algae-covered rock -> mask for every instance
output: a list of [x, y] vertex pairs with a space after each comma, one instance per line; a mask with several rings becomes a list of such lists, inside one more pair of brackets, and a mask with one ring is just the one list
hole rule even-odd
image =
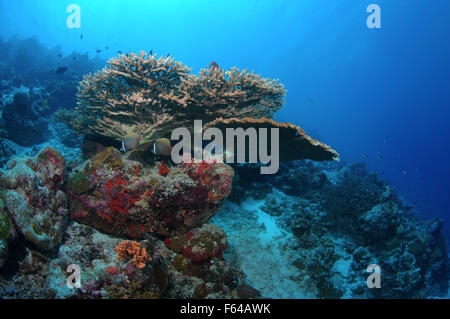
[[217, 211], [221, 207], [223, 200], [230, 194], [234, 171], [230, 166], [222, 163], [209, 163], [205, 162], [172, 166], [168, 163], [159, 162], [154, 166], [144, 166], [139, 162], [127, 159], [116, 149], [109, 147], [102, 152], [97, 154], [83, 165], [79, 172], [70, 175], [67, 191], [71, 209], [71, 218], [106, 232], [122, 236], [141, 239], [145, 238], [146, 234], [155, 234], [166, 237], [184, 234], [208, 221]]
[[201, 228], [197, 228], [190, 231], [186, 234], [167, 239], [165, 241], [166, 246], [174, 251], [195, 262], [207, 261], [213, 257], [220, 257], [227, 246], [226, 236], [223, 230], [219, 227], [212, 224], [204, 224]]
[[90, 159], [90, 163], [91, 171], [94, 171], [104, 166], [109, 169], [119, 169], [123, 167], [123, 163], [121, 159], [121, 155], [119, 151], [112, 147], [107, 147], [105, 150], [95, 155]]
[[64, 229], [68, 216], [67, 202], [65, 194], [62, 190], [66, 172], [65, 161], [59, 152], [47, 146], [34, 158], [17, 158], [7, 170], [0, 172], [4, 188], [0, 193], [0, 197], [3, 201], [8, 214], [24, 237], [42, 250], [52, 250], [58, 246], [63, 236]]
[[85, 177], [83, 173], [79, 172], [76, 173], [70, 176], [67, 183], [67, 188], [73, 192], [73, 193], [78, 194], [78, 195], [86, 192], [90, 190], [89, 180]]

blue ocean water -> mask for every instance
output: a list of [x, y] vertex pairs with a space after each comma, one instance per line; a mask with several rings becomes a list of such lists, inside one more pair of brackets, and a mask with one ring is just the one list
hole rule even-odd
[[[438, 217], [444, 220], [444, 231], [450, 238], [450, 128], [449, 124], [450, 112], [450, 2], [446, 0], [359, 0], [306, 0], [300, 1], [278, 0], [194, 0], [190, 1], [176, 0], [26, 0], [12, 1], [0, 0], [0, 38], [7, 39], [16, 35], [21, 38], [36, 36], [40, 43], [50, 48], [60, 46], [64, 56], [76, 51], [106, 60], [123, 52], [153, 51], [163, 56], [168, 54], [193, 68], [194, 74], [214, 60], [223, 68], [246, 68], [267, 77], [280, 79], [287, 91], [284, 108], [276, 115], [275, 120], [292, 122], [302, 127], [306, 132], [337, 150], [343, 163], [364, 162], [370, 170], [374, 170], [395, 187], [399, 195], [412, 206], [418, 215], [426, 219]], [[366, 23], [369, 13], [365, 10], [370, 3], [377, 3], [381, 9], [381, 29], [369, 29]], [[66, 21], [70, 13], [65, 11], [69, 4], [77, 4], [81, 9], [81, 28], [68, 28]]]

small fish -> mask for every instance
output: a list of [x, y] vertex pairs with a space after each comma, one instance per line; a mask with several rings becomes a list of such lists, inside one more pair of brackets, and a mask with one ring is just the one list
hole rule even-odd
[[60, 52], [57, 56], [61, 58], [63, 56]]
[[122, 54], [123, 52], [119, 50], [120, 51], [117, 51], [118, 54]]
[[403, 175], [407, 175], [407, 171], [405, 170], [403, 170], [402, 173]]
[[76, 61], [76, 56], [73, 56], [73, 61]]
[[307, 99], [311, 104], [315, 104], [312, 98], [308, 97]]
[[379, 155], [377, 156], [378, 160], [381, 160], [383, 158], [381, 157], [383, 156]]
[[62, 67], [58, 67], [55, 72], [55, 73], [60, 74], [61, 74], [65, 73], [68, 69], [69, 68], [64, 66]]
[[80, 37], [80, 39], [83, 39], [83, 34], [81, 34]]
[[367, 154], [363, 153], [362, 156], [362, 157], [364, 160], [367, 159], [368, 155], [367, 157]]
[[220, 68], [218, 64], [214, 61], [211, 61], [209, 65], [211, 70], [219, 70]]
[[101, 49], [97, 49], [96, 52], [98, 54], [103, 51]]
[[170, 156], [171, 154], [172, 149], [170, 140], [167, 138], [159, 138], [153, 142], [153, 146], [152, 153], [156, 154], [154, 155], [165, 156]]
[[166, 56], [166, 58], [171, 56], [171, 54], [169, 52]]
[[139, 146], [141, 139], [140, 135], [135, 133], [130, 133], [123, 138], [122, 143], [121, 151], [126, 152], [135, 148], [138, 146]]
[[109, 46], [107, 46], [106, 45], [105, 50], [108, 50], [109, 48]]
[[379, 150], [377, 150], [377, 153], [379, 154], [383, 153]]
[[151, 50], [150, 53], [151, 57], [153, 54], [153, 50]]

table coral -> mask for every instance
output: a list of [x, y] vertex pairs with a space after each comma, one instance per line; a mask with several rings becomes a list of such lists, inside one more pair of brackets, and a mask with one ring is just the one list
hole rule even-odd
[[285, 91], [282, 85], [276, 80], [267, 79], [246, 70], [240, 71], [236, 67], [226, 71], [219, 68], [202, 69], [198, 76], [191, 74], [191, 69], [170, 57], [159, 57], [141, 51], [138, 55], [134, 53], [123, 54], [108, 61], [109, 65], [97, 73], [86, 75], [80, 84], [77, 96], [79, 101], [76, 114], [70, 116], [63, 114], [60, 119], [67, 122], [70, 126], [83, 135], [100, 135], [120, 141], [126, 134], [138, 131], [143, 138], [150, 139], [170, 136], [170, 132], [176, 127], [192, 127], [194, 119], [202, 118], [206, 123], [220, 117], [272, 117], [275, 112], [281, 108]]

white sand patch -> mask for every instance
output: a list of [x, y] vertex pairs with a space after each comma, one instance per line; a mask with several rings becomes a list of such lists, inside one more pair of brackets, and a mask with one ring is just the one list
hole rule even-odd
[[260, 209], [264, 201], [248, 200], [239, 205], [229, 202], [225, 203], [221, 211], [211, 221], [224, 229], [228, 239], [229, 247], [224, 254], [225, 258], [239, 268], [246, 274], [248, 283], [261, 291], [263, 296], [274, 298], [315, 298], [303, 286], [302, 281], [294, 275], [299, 272], [292, 263], [299, 256], [294, 249], [295, 239], [292, 234], [285, 231], [278, 226], [276, 217], [269, 215]]

